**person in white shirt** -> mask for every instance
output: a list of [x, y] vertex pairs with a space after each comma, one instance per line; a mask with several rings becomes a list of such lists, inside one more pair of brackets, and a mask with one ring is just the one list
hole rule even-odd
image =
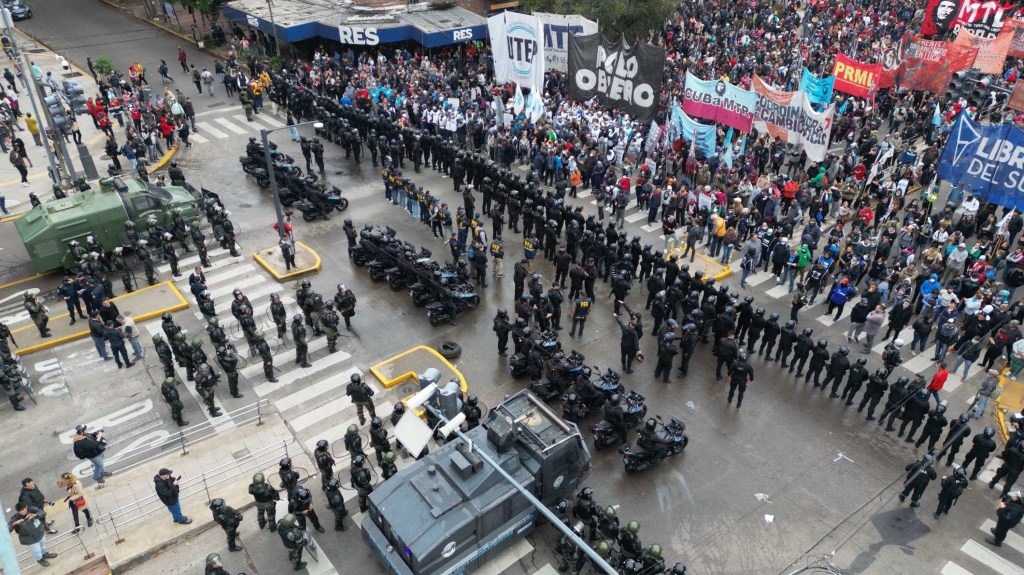
[[971, 215], [976, 215], [980, 207], [980, 202], [976, 196], [970, 193], [963, 202], [961, 206], [962, 212], [964, 216]]

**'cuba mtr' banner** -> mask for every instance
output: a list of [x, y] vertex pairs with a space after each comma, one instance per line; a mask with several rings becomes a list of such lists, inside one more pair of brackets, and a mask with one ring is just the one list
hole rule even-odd
[[961, 113], [953, 126], [938, 165], [938, 177], [955, 185], [963, 182], [968, 190], [982, 195], [985, 200], [1005, 207], [1024, 209], [1024, 131], [1011, 125], [985, 126], [975, 123], [966, 113]]
[[606, 41], [598, 34], [569, 36], [569, 99], [580, 102], [590, 100], [596, 96], [603, 107], [619, 110], [642, 122], [650, 122], [657, 110], [666, 56], [665, 49], [639, 42], [629, 47], [622, 39], [613, 44]]
[[757, 96], [752, 91], [744, 90], [722, 80], [701, 80], [687, 70], [686, 75], [682, 110], [687, 114], [694, 117], [712, 120], [744, 132], [750, 132]]
[[539, 18], [513, 12], [505, 12], [488, 18], [488, 30], [492, 46], [496, 80], [501, 83], [513, 82], [525, 88], [543, 90], [545, 62], [542, 26]]

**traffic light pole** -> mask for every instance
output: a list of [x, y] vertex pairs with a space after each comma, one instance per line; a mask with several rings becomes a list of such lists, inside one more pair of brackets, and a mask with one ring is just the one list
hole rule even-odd
[[[43, 117], [39, 112], [39, 106], [37, 102], [37, 95], [40, 99], [42, 94], [36, 94], [31, 88], [35, 82], [28, 79], [33, 70], [26, 54], [21, 51], [16, 40], [11, 14], [7, 8], [2, 8], [0, 11], [5, 29], [10, 40], [13, 54], [21, 61], [22, 69], [21, 79], [24, 88], [27, 93], [41, 131], [45, 135], [45, 127], [42, 123]], [[50, 146], [45, 146], [51, 173], [59, 178], [58, 163]], [[40, 89], [36, 83], [36, 89]]]

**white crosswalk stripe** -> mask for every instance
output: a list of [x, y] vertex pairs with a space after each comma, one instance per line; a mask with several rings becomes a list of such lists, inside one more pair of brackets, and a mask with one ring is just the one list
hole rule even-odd
[[239, 127], [234, 124], [229, 120], [225, 118], [215, 118], [214, 121], [235, 134], [244, 135], [250, 131]]
[[[1011, 531], [1007, 535], [1000, 548], [984, 542], [984, 539], [990, 536], [990, 531], [997, 524], [991, 519], [985, 519], [978, 529], [980, 536], [966, 540], [958, 550], [972, 560], [986, 567], [985, 574], [994, 573], [1001, 575], [1024, 575], [1024, 568], [1015, 554], [1024, 554], [1024, 537]], [[958, 558], [946, 562], [940, 571], [941, 575], [981, 575], [981, 573], [964, 567], [968, 562]]]
[[206, 122], [202, 122], [203, 134], [207, 134], [217, 139], [224, 139], [229, 137], [228, 135], [214, 127], [210, 125]]

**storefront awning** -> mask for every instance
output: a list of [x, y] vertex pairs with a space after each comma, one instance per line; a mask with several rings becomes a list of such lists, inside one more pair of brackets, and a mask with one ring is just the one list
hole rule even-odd
[[230, 20], [272, 36], [276, 27], [278, 39], [291, 43], [319, 37], [355, 46], [370, 46], [411, 40], [431, 48], [487, 38], [486, 18], [458, 6], [430, 10], [424, 5], [416, 5], [391, 11], [363, 11], [346, 5], [324, 5], [286, 0], [277, 0], [273, 6], [273, 21], [265, 0], [237, 0], [224, 5], [223, 13]]

